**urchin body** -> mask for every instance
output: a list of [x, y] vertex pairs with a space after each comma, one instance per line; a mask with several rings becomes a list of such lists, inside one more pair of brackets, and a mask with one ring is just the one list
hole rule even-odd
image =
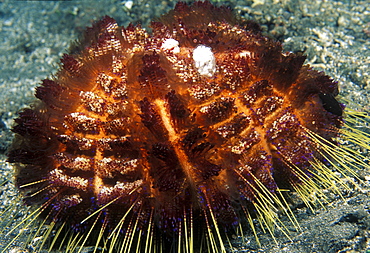
[[334, 98], [338, 92], [337, 84], [323, 74], [303, 65], [305, 57], [300, 54], [281, 54], [281, 44], [261, 35], [251, 27], [239, 25], [228, 8], [216, 8], [208, 3], [198, 2], [190, 6], [180, 3], [159, 22], [153, 22], [151, 35], [138, 26], [119, 27], [112, 18], [106, 17], [89, 28], [80, 44], [80, 52], [62, 57], [62, 69], [53, 80], [45, 79], [35, 94], [42, 101], [33, 108], [22, 111], [13, 132], [19, 134], [9, 155], [9, 161], [25, 164], [17, 170], [17, 183], [26, 194], [27, 203], [40, 206], [47, 217], [61, 223], [67, 222], [74, 230], [85, 231], [98, 224], [98, 231], [119, 231], [127, 241], [144, 233], [149, 236], [155, 231], [162, 231], [180, 244], [185, 237], [193, 234], [195, 219], [201, 221], [197, 224], [210, 233], [218, 234], [219, 227], [234, 227], [250, 208], [259, 209], [271, 194], [278, 195], [279, 189], [300, 184], [312, 173], [312, 162], [322, 161], [319, 145], [309, 136], [313, 133], [332, 143], [342, 124], [342, 107]]

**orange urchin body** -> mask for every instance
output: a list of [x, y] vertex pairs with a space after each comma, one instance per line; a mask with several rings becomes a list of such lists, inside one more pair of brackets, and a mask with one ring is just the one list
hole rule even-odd
[[[342, 107], [334, 98], [337, 94], [337, 84], [323, 74], [303, 65], [305, 57], [300, 54], [282, 54], [280, 44], [262, 35], [251, 26], [238, 24], [229, 9], [215, 7], [207, 2], [197, 2], [190, 6], [180, 2], [173, 11], [152, 24], [153, 31], [151, 35], [138, 26], [119, 27], [112, 18], [106, 17], [89, 28], [80, 44], [80, 51], [62, 58], [62, 68], [55, 78], [45, 80], [35, 93], [41, 102], [32, 109], [27, 109], [20, 113], [13, 131], [18, 134], [13, 149], [9, 154], [9, 161], [26, 164], [18, 168], [17, 183], [26, 194], [27, 204], [42, 206], [41, 210], [48, 218], [59, 223], [64, 223], [78, 231], [86, 231], [95, 226], [98, 232], [122, 234], [121, 239], [127, 249], [137, 249], [128, 242], [152, 234], [161, 241], [160, 230], [182, 249], [198, 246], [184, 246], [197, 230], [202, 226], [209, 235], [220, 236], [221, 227], [232, 228], [250, 208], [259, 209], [271, 194], [278, 195], [278, 189], [302, 183], [310, 175], [313, 162], [322, 160], [320, 148], [310, 137], [311, 132], [332, 143], [342, 125]], [[142, 239], [141, 250], [149, 248], [147, 239]], [[260, 214], [264, 210], [253, 210]]]

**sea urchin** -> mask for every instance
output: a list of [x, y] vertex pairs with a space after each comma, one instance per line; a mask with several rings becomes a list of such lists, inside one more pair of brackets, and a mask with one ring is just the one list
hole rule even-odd
[[[283, 53], [280, 43], [262, 35], [254, 23], [238, 21], [228, 8], [214, 6], [208, 2], [196, 2], [191, 5], [179, 2], [174, 10], [151, 24], [153, 31], [149, 34], [139, 26], [119, 27], [113, 18], [107, 16], [87, 29], [77, 51], [63, 56], [61, 69], [53, 79], [45, 79], [35, 93], [40, 102], [30, 109], [25, 109], [20, 113], [13, 130], [17, 134], [8, 161], [17, 164], [16, 182], [27, 204], [38, 207], [33, 214], [51, 224], [44, 237], [54, 231], [55, 236], [48, 241], [49, 249], [57, 247], [72, 253], [78, 246], [91, 245], [104, 248], [111, 252], [198, 252], [202, 249], [211, 252], [224, 252], [223, 240], [242, 223], [248, 224], [255, 230], [252, 219], [256, 217], [272, 234], [272, 226], [285, 231], [276, 214], [278, 208], [286, 213], [298, 227], [282, 191], [295, 190], [310, 205], [310, 192], [334, 185], [342, 180], [327, 166], [333, 164], [334, 169], [351, 173], [351, 169], [334, 164], [344, 156], [354, 160], [361, 166], [365, 164], [349, 150], [337, 149], [336, 141], [344, 124], [343, 115], [344, 106], [335, 99], [338, 93], [338, 84], [324, 74], [304, 65], [305, 56], [300, 53]], [[66, 231], [74, 236], [67, 237], [62, 234]], [[43, 239], [42, 248], [48, 239]]]

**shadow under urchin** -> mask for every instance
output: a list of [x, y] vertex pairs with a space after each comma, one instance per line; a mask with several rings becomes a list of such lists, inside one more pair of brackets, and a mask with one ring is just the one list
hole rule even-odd
[[337, 83], [323, 73], [304, 65], [305, 56], [299, 53], [282, 53], [281, 44], [261, 34], [254, 23], [238, 20], [228, 8], [214, 6], [208, 2], [195, 2], [191, 5], [179, 2], [174, 9], [151, 24], [153, 32], [149, 34], [139, 26], [119, 27], [113, 18], [105, 17], [88, 28], [74, 53], [63, 55], [61, 68], [54, 78], [43, 80], [35, 95], [40, 101], [31, 108], [21, 111], [13, 129], [16, 136], [7, 161], [17, 163], [16, 182], [27, 204], [39, 208], [38, 215], [51, 224], [59, 236], [44, 239], [52, 247], [72, 251], [81, 246], [93, 246], [117, 252], [139, 251], [144, 252], [198, 252], [202, 249], [211, 252], [225, 252], [223, 242], [228, 232], [236, 232], [239, 222], [253, 226], [252, 218], [258, 217], [263, 225], [280, 225], [274, 212], [278, 209], [289, 209], [282, 190], [309, 191], [318, 169], [327, 165], [330, 155], [323, 144], [335, 147], [337, 138], [344, 123], [342, 113], [344, 106], [335, 99], [338, 93]]

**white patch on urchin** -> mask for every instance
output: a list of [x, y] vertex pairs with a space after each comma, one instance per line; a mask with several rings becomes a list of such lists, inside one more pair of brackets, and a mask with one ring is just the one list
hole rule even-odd
[[169, 51], [173, 53], [174, 54], [176, 54], [180, 52], [179, 43], [177, 40], [169, 38], [171, 39], [165, 39], [161, 46], [161, 50], [165, 51]]
[[208, 47], [204, 45], [198, 45], [193, 51], [193, 58], [195, 67], [200, 75], [205, 76], [212, 77], [214, 74], [216, 70], [216, 61], [213, 53], [210, 47]]

